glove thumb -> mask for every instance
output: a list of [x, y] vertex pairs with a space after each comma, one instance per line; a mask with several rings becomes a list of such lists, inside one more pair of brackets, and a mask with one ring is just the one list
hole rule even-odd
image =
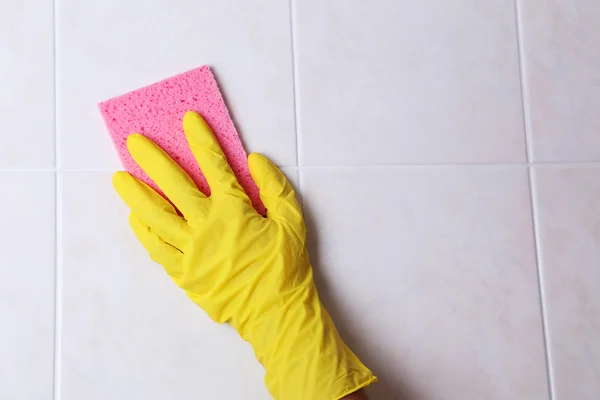
[[296, 193], [283, 173], [266, 157], [257, 153], [251, 153], [248, 158], [249, 170], [260, 191], [260, 196], [267, 210], [267, 218], [286, 222], [298, 233], [305, 231], [303, 216], [302, 211], [296, 198]]

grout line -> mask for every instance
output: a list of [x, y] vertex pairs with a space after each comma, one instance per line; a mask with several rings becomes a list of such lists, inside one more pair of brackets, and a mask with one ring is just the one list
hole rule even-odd
[[305, 212], [304, 206], [305, 207], [304, 202], [305, 204], [304, 195], [303, 176], [303, 172], [301, 168], [299, 168], [296, 170], [298, 182], [298, 190], [300, 194], [302, 200], [301, 208], [302, 206], [302, 211]]
[[279, 168], [318, 169], [338, 169], [377, 168], [381, 169], [388, 168], [427, 167], [508, 167], [521, 168], [533, 166], [538, 167], [554, 166], [557, 167], [574, 167], [579, 166], [600, 167], [600, 161], [596, 162], [589, 162], [557, 162], [517, 163], [503, 163], [499, 162], [487, 163], [408, 163], [359, 165], [313, 165], [291, 166], [282, 166]]
[[595, 167], [600, 166], [600, 161], [561, 161], [551, 162], [544, 161], [540, 162], [530, 162], [529, 165], [532, 166], [542, 167], [549, 166], [559, 166], [572, 167], [581, 166], [586, 167], [584, 166]]
[[62, 371], [61, 367], [62, 341], [62, 177], [60, 173], [60, 146], [58, 124], [58, 81], [57, 58], [57, 31], [58, 27], [57, 4], [58, 0], [53, 0], [52, 16], [53, 20], [53, 79], [54, 101], [53, 107], [54, 115], [54, 166], [53, 171], [55, 175], [55, 265], [54, 332], [54, 354], [53, 387], [53, 400], [59, 400], [61, 397], [61, 377]]
[[[544, 162], [522, 163], [418, 163], [406, 163], [370, 165], [305, 165], [301, 166], [295, 165], [282, 165], [278, 168], [285, 169], [310, 170], [349, 169], [365, 169], [406, 168], [415, 167], [419, 168], [426, 167], [501, 167], [515, 168], [534, 167], [540, 168], [549, 167], [600, 167], [600, 161], [564, 162]], [[114, 168], [0, 168], [0, 173], [9, 173], [14, 172], [18, 173], [39, 172], [53, 172], [70, 173], [85, 172], [112, 173], [122, 168], [116, 167]]]
[[55, 339], [54, 362], [54, 400], [59, 400], [61, 397], [61, 381], [62, 365], [61, 361], [62, 347], [62, 286], [63, 280], [62, 259], [63, 261], [62, 252], [62, 205], [63, 201], [62, 196], [62, 176], [60, 172], [55, 172], [55, 179], [56, 200], [55, 225], [55, 241], [56, 245], [55, 252]]
[[536, 267], [537, 271], [538, 292], [542, 326], [542, 333], [548, 382], [548, 390], [551, 400], [555, 398], [552, 362], [549, 338], [549, 330], [547, 320], [543, 274], [541, 244], [539, 234], [539, 228], [538, 224], [539, 218], [537, 211], [537, 191], [534, 182], [533, 164], [530, 162], [533, 158], [532, 139], [530, 100], [528, 88], [525, 62], [524, 57], [524, 47], [521, 26], [522, 28], [521, 7], [520, 0], [515, 0], [514, 5], [517, 40], [518, 57], [523, 119], [523, 125], [527, 160], [528, 164], [527, 174], [529, 187], [529, 195]]
[[398, 168], [417, 167], [525, 167], [529, 165], [525, 163], [399, 163], [395, 164], [382, 164], [360, 165], [307, 165], [298, 167], [302, 169], [356, 169], [360, 168], [373, 169]]
[[535, 259], [537, 267], [538, 288], [540, 308], [542, 320], [543, 338], [545, 351], [546, 365], [548, 380], [548, 388], [551, 400], [555, 398], [554, 379], [552, 360], [549, 337], [550, 337], [546, 313], [547, 308], [545, 300], [546, 298], [545, 294], [544, 277], [542, 266], [542, 256], [539, 223], [539, 218], [536, 205], [538, 197], [537, 194], [537, 189], [534, 183], [534, 173], [530, 167], [528, 173], [530, 192], [530, 198], [535, 251]]
[[520, 0], [515, 0], [515, 11], [517, 42], [517, 48], [518, 50], [517, 57], [519, 65], [519, 77], [521, 93], [523, 124], [527, 163], [530, 163], [533, 158], [531, 131], [531, 120], [530, 99], [527, 81], [526, 68], [525, 66], [523, 41], [521, 29], [521, 25]]
[[300, 154], [301, 152], [300, 138], [299, 121], [299, 107], [300, 103], [299, 99], [298, 80], [298, 69], [296, 53], [297, 48], [295, 30], [295, 0], [289, 0], [289, 15], [290, 29], [291, 51], [292, 70], [293, 90], [294, 123], [294, 127], [296, 144], [296, 165], [300, 167], [302, 158]]
[[0, 168], [0, 173], [28, 173], [45, 172], [43, 173], [53, 172], [53, 173], [57, 171], [55, 168]]

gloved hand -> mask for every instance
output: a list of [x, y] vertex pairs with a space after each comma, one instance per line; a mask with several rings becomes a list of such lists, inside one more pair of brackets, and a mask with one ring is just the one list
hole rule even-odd
[[189, 145], [211, 188], [211, 195], [207, 198], [195, 185], [191, 179], [169, 156], [150, 140], [138, 134], [130, 135], [126, 143], [133, 158], [159, 187], [183, 215], [179, 215], [174, 207], [150, 187], [125, 172], [116, 172], [113, 178], [114, 187], [132, 211], [129, 220], [134, 232], [153, 260], [161, 264], [177, 285], [214, 320], [220, 323], [228, 322], [252, 346], [259, 361], [266, 369], [265, 382], [270, 393], [277, 400], [327, 400], [338, 399], [377, 380], [373, 375], [343, 343], [330, 317], [319, 301], [305, 244], [306, 232], [302, 214], [293, 189], [278, 168], [262, 155], [252, 153], [248, 159], [251, 175], [260, 189], [260, 195], [268, 211], [266, 218], [258, 214], [238, 182], [210, 128], [198, 114], [189, 111], [182, 121]]

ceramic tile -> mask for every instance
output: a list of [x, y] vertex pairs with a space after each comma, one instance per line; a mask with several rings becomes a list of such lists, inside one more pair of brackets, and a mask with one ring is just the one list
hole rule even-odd
[[599, 274], [600, 256], [600, 167], [571, 167], [549, 166], [536, 168], [533, 175], [535, 184], [540, 255], [547, 320], [550, 355], [556, 400], [578, 399], [583, 400], [600, 398], [600, 278]]
[[300, 147], [301, 165], [345, 165], [425, 163], [521, 162], [525, 160], [525, 151], [514, 4], [512, 0], [489, 1], [463, 0], [441, 4], [436, 0], [381, 2], [375, 4], [358, 0], [336, 0], [330, 1], [307, 0], [295, 2], [295, 25]]
[[527, 171], [519, 167], [416, 167], [374, 168], [317, 168], [300, 170], [311, 243], [311, 258], [317, 272], [320, 293], [348, 343], [379, 376], [381, 383], [372, 387], [373, 398], [396, 399], [548, 399], [543, 336], [529, 197]]
[[97, 399], [179, 399], [189, 398], [236, 399], [240, 398], [269, 399], [263, 383], [264, 371], [255, 359], [252, 350], [230, 327], [217, 325], [178, 288], [159, 265], [152, 262], [131, 231], [127, 222], [128, 211], [112, 189], [110, 174], [74, 172], [63, 175], [63, 313], [61, 362], [62, 366], [62, 400]]
[[531, 148], [533, 160], [542, 162], [557, 161], [600, 161], [600, 136], [597, 129], [600, 124], [600, 115], [597, 111], [600, 106], [600, 57], [597, 50], [600, 46], [600, 34], [597, 23], [600, 19], [600, 2], [593, 0], [562, 1], [558, 0], [520, 0], [523, 56], [525, 76], [531, 134]]
[[62, 137], [62, 165], [69, 168], [117, 168], [119, 164], [96, 106], [98, 102], [204, 64], [211, 65], [243, 140], [249, 151], [261, 151], [282, 165], [295, 165], [296, 161], [289, 7], [289, 3], [276, 0], [262, 0], [249, 3], [228, 0], [218, 2], [202, 1], [177, 3], [154, 0], [149, 2], [108, 0], [103, 2], [83, 2], [75, 0], [61, 0], [58, 9], [59, 32], [58, 37], [59, 126]]
[[55, 256], [54, 177], [52, 173], [0, 172], [0, 185], [3, 194], [0, 198], [0, 262], [0, 386], [0, 398], [15, 400], [50, 400], [53, 395], [54, 304]]
[[0, 5], [0, 132], [2, 132], [2, 144], [0, 148], [0, 168], [35, 168], [52, 167], [54, 160], [54, 102], [53, 35], [52, 0], [24, 0], [4, 2]]

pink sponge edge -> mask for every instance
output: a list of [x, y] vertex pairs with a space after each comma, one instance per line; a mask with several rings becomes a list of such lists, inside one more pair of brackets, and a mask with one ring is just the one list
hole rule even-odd
[[127, 150], [126, 139], [131, 133], [139, 133], [151, 139], [170, 155], [190, 176], [202, 192], [210, 196], [210, 189], [189, 147], [183, 131], [182, 120], [185, 113], [190, 110], [198, 112], [207, 122], [212, 129], [225, 154], [230, 165], [238, 180], [250, 198], [256, 210], [264, 216], [266, 211], [259, 196], [259, 190], [252, 178], [248, 169], [247, 156], [209, 66], [203, 66], [151, 85], [102, 102], [98, 106], [125, 169], [135, 177], [145, 182], [162, 194], [162, 192], [132, 158]]

